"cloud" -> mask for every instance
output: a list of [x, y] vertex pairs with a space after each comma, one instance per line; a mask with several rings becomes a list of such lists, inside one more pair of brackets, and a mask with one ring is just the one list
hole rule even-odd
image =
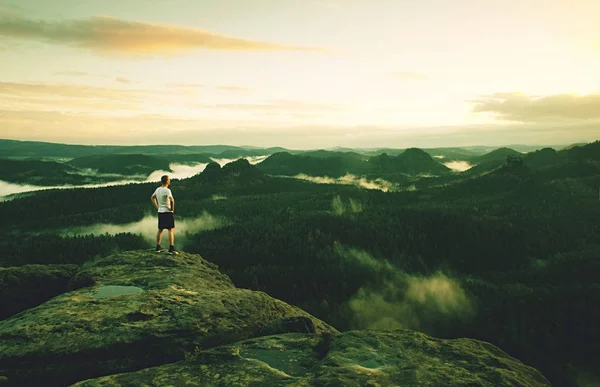
[[417, 72], [394, 72], [392, 75], [396, 78], [404, 80], [425, 80], [428, 78], [425, 74]]
[[120, 83], [128, 84], [135, 83], [135, 82], [129, 79], [122, 77], [116, 77], [115, 80]]
[[[145, 89], [128, 87], [96, 86], [68, 83], [14, 82], [0, 82], [0, 97], [6, 105], [13, 110], [62, 110], [107, 111], [111, 113], [120, 112], [127, 110], [139, 110], [151, 103], [163, 106], [166, 97], [182, 96], [174, 91]], [[127, 79], [118, 77], [116, 81], [124, 85], [133, 82]], [[83, 73], [75, 76], [82, 76], [87, 73]]]
[[340, 216], [346, 213], [356, 213], [363, 212], [363, 208], [362, 203], [358, 202], [351, 198], [349, 200], [349, 205], [347, 206], [344, 204], [340, 196], [335, 196], [332, 201], [332, 207], [334, 214]]
[[11, 199], [12, 195], [16, 195], [31, 192], [53, 189], [91, 188], [106, 187], [111, 186], [142, 183], [141, 181], [128, 179], [129, 180], [121, 180], [98, 184], [78, 185], [48, 186], [40, 186], [25, 184], [20, 184], [12, 183], [0, 180], [0, 201], [5, 201]]
[[25, 184], [17, 184], [4, 181], [0, 180], [0, 201], [3, 201], [9, 199], [8, 196], [25, 192], [36, 191], [40, 190], [54, 188], [50, 187], [37, 186]]
[[290, 149], [309, 149], [335, 147], [367, 148], [395, 147], [404, 149], [407, 145], [427, 148], [476, 145], [501, 146], [517, 143], [543, 145], [569, 144], [594, 141], [600, 138], [600, 126], [598, 121], [583, 121], [563, 123], [531, 123], [521, 124], [513, 123], [413, 128], [404, 128], [395, 126], [314, 124], [294, 125], [274, 119], [240, 119], [232, 117], [215, 118], [204, 115], [200, 117], [183, 117], [179, 115], [136, 114], [108, 116], [97, 112], [76, 113], [72, 111], [44, 111], [42, 105], [18, 110], [5, 104], [6, 97], [0, 95], [3, 104], [0, 108], [0, 126], [3, 138], [19, 140], [45, 141], [75, 144], [103, 144], [128, 145], [175, 144], [198, 145], [226, 142], [231, 145], [251, 145], [261, 147], [281, 146]]
[[375, 259], [372, 255], [365, 251], [344, 246], [336, 242], [333, 247], [337, 254], [348, 263], [357, 265], [375, 276], [377, 283], [369, 286], [362, 287], [352, 298], [348, 304], [353, 313], [353, 319], [352, 324], [354, 329], [367, 329], [390, 330], [401, 328], [420, 330], [431, 333], [447, 324], [467, 319], [473, 315], [474, 309], [472, 302], [457, 281], [440, 272], [428, 276], [410, 275], [402, 271], [384, 259]]
[[254, 165], [259, 163], [267, 159], [270, 155], [252, 156], [244, 156], [240, 155], [239, 157], [235, 158], [217, 158], [211, 157], [211, 160], [217, 163], [222, 167], [225, 165], [235, 161], [241, 158], [243, 158], [247, 160], [250, 164]]
[[[60, 235], [87, 235], [92, 234], [99, 235], [108, 233], [112, 235], [127, 232], [137, 234], [141, 234], [151, 245], [156, 242], [157, 219], [156, 216], [147, 216], [140, 220], [127, 224], [114, 224], [102, 223], [86, 226], [57, 230]], [[195, 234], [199, 232], [217, 229], [228, 225], [231, 223], [222, 217], [214, 216], [205, 211], [201, 216], [194, 218], [185, 218], [179, 217], [176, 213], [175, 218], [176, 233], [178, 244], [185, 244], [186, 234]]]
[[564, 121], [600, 120], [600, 93], [584, 95], [566, 94], [561, 94], [546, 96], [535, 96], [518, 93], [497, 93], [488, 96], [484, 96], [474, 101], [473, 113], [492, 113], [502, 120], [529, 123]]
[[[11, 195], [48, 189], [92, 188], [105, 187], [119, 185], [144, 183], [147, 182], [156, 182], [160, 181], [161, 176], [167, 174], [173, 179], [185, 179], [196, 175], [204, 170], [207, 164], [205, 162], [194, 165], [174, 164], [170, 164], [171, 171], [166, 171], [158, 170], [153, 172], [146, 177], [142, 176], [125, 176], [114, 174], [103, 174], [100, 176], [108, 176], [118, 179], [107, 183], [76, 185], [50, 186], [39, 186], [27, 184], [21, 184], [11, 183], [0, 180], [0, 201], [9, 200]], [[81, 172], [82, 175], [99, 176], [94, 171], [88, 170]]]
[[386, 180], [380, 178], [373, 180], [369, 180], [363, 177], [359, 177], [352, 174], [347, 174], [338, 178], [334, 178], [326, 176], [311, 176], [304, 174], [299, 174], [293, 177], [295, 178], [321, 184], [336, 184], [353, 185], [368, 189], [376, 189], [385, 192], [394, 191], [397, 187], [392, 183]]
[[133, 54], [162, 53], [169, 53], [197, 49], [243, 51], [327, 51], [322, 48], [288, 45], [252, 40], [222, 35], [193, 28], [171, 25], [122, 20], [109, 17], [95, 17], [87, 19], [64, 21], [54, 21], [34, 20], [14, 15], [0, 17], [0, 35], [9, 37], [34, 40], [49, 43], [60, 44], [91, 49], [100, 52], [109, 52]]
[[444, 163], [445, 166], [456, 172], [463, 172], [471, 168], [472, 168], [472, 166], [469, 162], [465, 161], [450, 161], [452, 162], [448, 162]]
[[158, 182], [163, 175], [169, 175], [171, 179], [185, 179], [194, 176], [203, 171], [207, 165], [206, 163], [199, 163], [195, 165], [174, 164], [170, 164], [169, 169], [170, 167], [171, 171], [167, 171], [159, 170], [152, 172], [146, 179], [147, 182]]

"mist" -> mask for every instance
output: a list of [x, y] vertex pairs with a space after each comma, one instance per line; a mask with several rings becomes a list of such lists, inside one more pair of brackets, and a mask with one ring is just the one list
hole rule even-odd
[[332, 207], [334, 214], [340, 216], [344, 214], [362, 212], [363, 208], [362, 203], [350, 198], [347, 205], [343, 201], [340, 196], [335, 196], [332, 201]]
[[86, 188], [95, 188], [129, 184], [144, 183], [137, 180], [122, 180], [104, 183], [95, 184], [77, 185], [46, 186], [39, 186], [27, 184], [19, 184], [7, 182], [0, 180], [0, 201], [5, 201], [13, 198], [13, 195], [52, 189], [63, 189]]
[[170, 164], [169, 167], [171, 171], [156, 170], [149, 175], [145, 180], [147, 182], [158, 182], [163, 175], [168, 175], [172, 179], [184, 179], [192, 177], [203, 171], [207, 165], [207, 163], [199, 163], [194, 165], [176, 164]]
[[463, 172], [473, 167], [469, 162], [465, 161], [452, 161], [444, 163], [445, 166], [456, 172]]
[[[144, 239], [149, 242], [149, 247], [156, 245], [157, 219], [157, 215], [143, 217], [140, 221], [124, 224], [117, 224], [99, 223], [92, 225], [62, 229], [57, 232], [61, 235], [66, 236], [87, 235], [92, 234], [97, 235], [101, 235], [105, 234], [114, 235], [121, 233], [126, 233], [141, 234]], [[195, 234], [204, 231], [217, 229], [232, 224], [229, 221], [222, 217], [212, 215], [205, 211], [201, 216], [194, 218], [182, 218], [176, 215], [175, 218], [175, 245], [183, 245], [187, 239], [188, 235]], [[166, 229], [163, 235], [163, 241], [168, 241], [168, 234]]]
[[[113, 186], [131, 184], [135, 184], [160, 181], [161, 176], [168, 175], [173, 179], [185, 179], [196, 175], [204, 170], [207, 164], [205, 162], [193, 165], [177, 164], [170, 164], [171, 171], [156, 170], [146, 177], [137, 175], [131, 176], [127, 179], [122, 179], [104, 183], [76, 185], [44, 186], [39, 186], [28, 184], [20, 184], [12, 183], [0, 180], [0, 201], [5, 201], [11, 199], [11, 195], [50, 189], [96, 188]], [[126, 177], [122, 175], [110, 174], [99, 174], [90, 169], [86, 169], [81, 171], [83, 175], [92, 176], [97, 176]]]
[[447, 326], [464, 321], [472, 316], [474, 312], [474, 305], [465, 292], [458, 281], [441, 272], [428, 276], [411, 275], [404, 272], [385, 259], [376, 259], [369, 253], [362, 250], [346, 247], [336, 242], [334, 249], [340, 257], [348, 262], [362, 267], [374, 275], [378, 279], [372, 284], [361, 287], [348, 303], [352, 314], [352, 329], [366, 329], [389, 330], [404, 328], [423, 331], [431, 334]]
[[299, 174], [293, 177], [293, 178], [310, 181], [315, 183], [324, 184], [338, 184], [353, 185], [368, 189], [376, 189], [384, 192], [388, 192], [396, 190], [396, 185], [390, 182], [380, 178], [373, 180], [369, 180], [363, 177], [358, 177], [352, 174], [346, 174], [345, 176], [337, 178], [333, 178], [326, 176], [322, 177], [316, 176], [311, 176], [304, 174]]
[[3, 201], [9, 199], [8, 196], [25, 192], [35, 191], [54, 188], [54, 187], [37, 186], [24, 184], [17, 184], [4, 181], [0, 180], [0, 201]]
[[225, 165], [238, 160], [242, 158], [246, 159], [250, 164], [254, 165], [259, 163], [267, 159], [270, 155], [265, 155], [261, 156], [257, 156], [245, 157], [241, 156], [237, 158], [211, 158], [214, 162], [216, 162], [222, 167]]

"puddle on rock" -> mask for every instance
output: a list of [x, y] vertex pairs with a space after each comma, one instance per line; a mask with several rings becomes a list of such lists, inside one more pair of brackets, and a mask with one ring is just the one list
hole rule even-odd
[[132, 286], [117, 286], [111, 285], [109, 286], [103, 286], [99, 288], [96, 294], [94, 294], [94, 298], [97, 299], [107, 298], [119, 296], [123, 295], [134, 294], [139, 293], [144, 291], [143, 289], [138, 287]]

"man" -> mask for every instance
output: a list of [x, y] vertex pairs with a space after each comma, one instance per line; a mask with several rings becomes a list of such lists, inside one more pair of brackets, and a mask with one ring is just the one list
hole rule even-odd
[[151, 201], [157, 209], [158, 213], [158, 221], [157, 242], [156, 251], [160, 252], [164, 251], [161, 246], [162, 233], [164, 229], [169, 229], [169, 241], [170, 245], [169, 249], [169, 253], [178, 254], [174, 246], [174, 230], [175, 226], [174, 221], [174, 199], [171, 191], [168, 187], [170, 183], [170, 179], [168, 175], [161, 176], [162, 185], [156, 189], [151, 197]]

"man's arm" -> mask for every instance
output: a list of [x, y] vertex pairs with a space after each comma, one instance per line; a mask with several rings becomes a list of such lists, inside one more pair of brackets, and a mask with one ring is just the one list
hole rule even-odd
[[170, 203], [170, 207], [171, 211], [174, 211], [174, 199], [171, 195], [169, 198]]
[[151, 197], [151, 202], [152, 202], [158, 211], [159, 207], [159, 206], [157, 202], [156, 194], [153, 194]]

